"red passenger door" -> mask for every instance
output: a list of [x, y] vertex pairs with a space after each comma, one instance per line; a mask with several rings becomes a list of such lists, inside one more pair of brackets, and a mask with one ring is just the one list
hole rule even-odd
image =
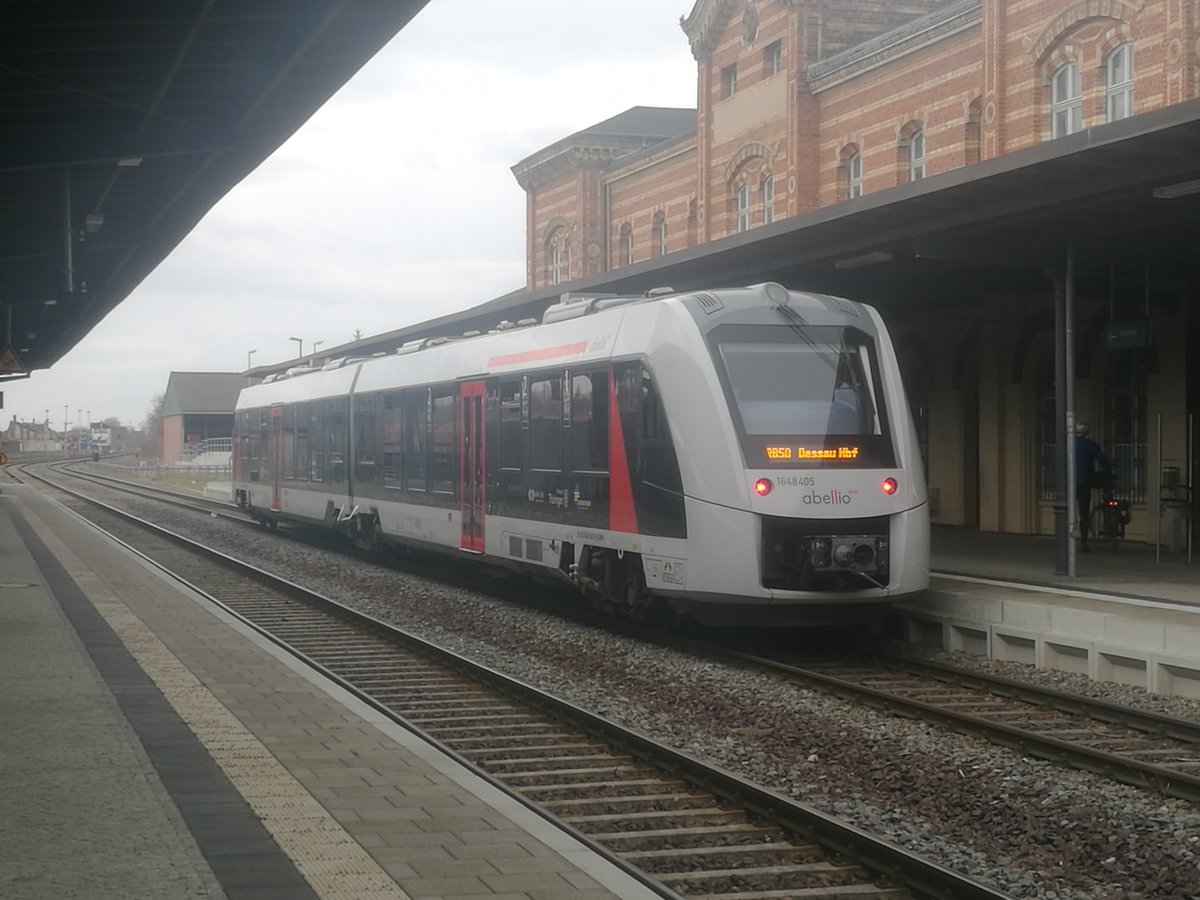
[[281, 508], [281, 481], [283, 456], [282, 447], [283, 443], [282, 424], [282, 406], [273, 406], [270, 411], [268, 446], [268, 463], [272, 488], [272, 502], [271, 509], [278, 512]]
[[459, 398], [460, 472], [462, 529], [461, 534], [461, 549], [482, 553], [484, 549], [485, 463], [484, 399], [486, 384], [482, 381], [460, 383]]

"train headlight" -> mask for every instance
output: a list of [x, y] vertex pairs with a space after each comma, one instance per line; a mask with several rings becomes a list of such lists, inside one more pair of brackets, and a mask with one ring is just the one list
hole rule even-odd
[[888, 477], [882, 482], [881, 487], [884, 493], [890, 496], [891, 495], [895, 494], [898, 489], [898, 483], [896, 479], [892, 477]]
[[773, 483], [768, 478], [759, 478], [754, 485], [754, 491], [759, 496], [765, 496], [769, 494], [773, 487]]

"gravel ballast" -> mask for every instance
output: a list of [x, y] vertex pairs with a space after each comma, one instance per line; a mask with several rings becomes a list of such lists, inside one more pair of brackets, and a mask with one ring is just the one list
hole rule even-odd
[[[144, 501], [122, 498], [117, 505], [289, 579], [745, 777], [891, 840], [1017, 897], [1056, 900], [1095, 898], [1200, 900], [1200, 811], [1194, 805], [1017, 753], [984, 741], [867, 708], [779, 680], [755, 669], [719, 663], [534, 609], [258, 531]], [[1200, 703], [1064, 673], [926, 650], [927, 657], [1179, 717], [1200, 721]]]

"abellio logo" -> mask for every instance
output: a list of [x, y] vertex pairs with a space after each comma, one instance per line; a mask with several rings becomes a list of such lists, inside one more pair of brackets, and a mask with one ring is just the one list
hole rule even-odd
[[831, 490], [822, 494], [814, 491], [802, 496], [801, 500], [806, 505], [841, 505], [851, 503], [851, 494], [847, 492], [843, 492], [835, 490]]

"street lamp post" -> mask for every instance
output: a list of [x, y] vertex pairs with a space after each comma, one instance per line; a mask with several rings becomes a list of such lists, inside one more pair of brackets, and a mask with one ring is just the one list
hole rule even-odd
[[257, 351], [256, 349], [252, 349], [247, 351], [247, 385], [250, 385], [252, 380], [249, 372], [251, 368], [251, 358]]
[[325, 342], [322, 340], [317, 340], [312, 342], [312, 357], [310, 360], [310, 365], [315, 365], [315, 360], [317, 348]]
[[294, 341], [298, 343], [298, 352], [297, 359], [302, 358], [303, 354], [302, 348], [303, 346], [303, 342], [301, 338], [295, 337], [290, 337], [289, 340]]

